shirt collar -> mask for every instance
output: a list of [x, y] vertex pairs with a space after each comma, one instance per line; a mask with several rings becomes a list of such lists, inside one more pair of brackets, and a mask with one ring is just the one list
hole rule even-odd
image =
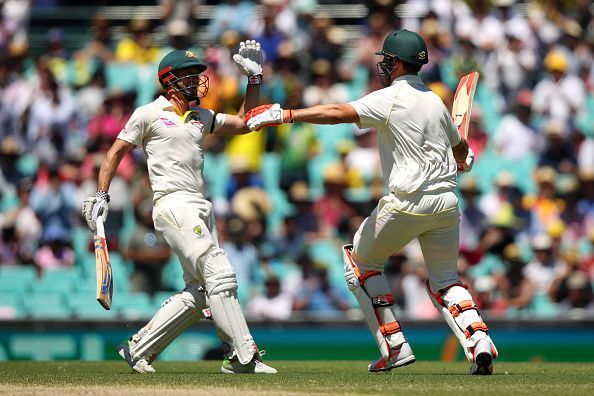
[[404, 75], [397, 78], [393, 81], [391, 85], [394, 85], [396, 82], [401, 81], [405, 81], [410, 85], [424, 85], [421, 79], [418, 75]]
[[156, 99], [154, 103], [162, 109], [164, 110], [169, 109], [169, 110], [173, 109], [174, 106], [165, 97], [161, 95]]

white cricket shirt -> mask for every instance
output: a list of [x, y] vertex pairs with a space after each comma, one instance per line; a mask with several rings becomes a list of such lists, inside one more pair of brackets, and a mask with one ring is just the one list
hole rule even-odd
[[203, 178], [203, 152], [201, 146], [206, 134], [216, 131], [224, 124], [226, 115], [214, 112], [208, 109], [198, 108], [193, 108], [182, 117], [176, 113], [172, 104], [165, 97], [161, 96], [154, 101], [136, 109], [122, 131], [117, 138], [143, 148], [146, 156], [148, 170], [155, 201], [167, 194], [178, 191], [182, 191], [200, 194], [204, 198], [205, 190]]
[[408, 75], [397, 78], [389, 87], [373, 92], [356, 101], [350, 102], [359, 115], [361, 128], [374, 127], [378, 129], [378, 142], [384, 180], [392, 193], [397, 195], [424, 192], [452, 191], [456, 184], [457, 165], [450, 147], [460, 144], [461, 138], [446, 107], [439, 97], [424, 85], [418, 76]]

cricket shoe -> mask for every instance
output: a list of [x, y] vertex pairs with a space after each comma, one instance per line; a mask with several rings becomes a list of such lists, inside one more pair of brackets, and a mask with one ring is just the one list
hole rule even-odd
[[470, 374], [477, 375], [491, 375], [493, 371], [493, 361], [496, 356], [493, 345], [489, 338], [483, 338], [477, 342], [473, 352], [473, 363], [470, 370]]
[[230, 358], [225, 354], [225, 355], [220, 371], [225, 374], [276, 374], [277, 370], [263, 363], [261, 356], [266, 352], [263, 350], [255, 354], [251, 361], [248, 364], [242, 365], [236, 357]]
[[142, 373], [155, 373], [155, 370], [147, 359], [143, 358], [136, 360], [133, 359], [130, 354], [131, 341], [126, 340], [115, 347], [120, 356], [129, 364], [131, 368], [137, 372]]
[[407, 365], [414, 363], [416, 359], [408, 342], [404, 342], [398, 349], [390, 349], [390, 358], [387, 360], [383, 358], [383, 357], [377, 360], [372, 362], [368, 367], [368, 371], [373, 372], [382, 372], [389, 371], [395, 368]]

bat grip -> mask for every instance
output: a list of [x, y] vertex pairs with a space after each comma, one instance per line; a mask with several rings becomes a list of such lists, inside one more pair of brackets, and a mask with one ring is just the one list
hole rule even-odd
[[102, 216], [98, 216], [96, 222], [96, 235], [102, 238], [105, 238], [105, 233], [103, 217]]

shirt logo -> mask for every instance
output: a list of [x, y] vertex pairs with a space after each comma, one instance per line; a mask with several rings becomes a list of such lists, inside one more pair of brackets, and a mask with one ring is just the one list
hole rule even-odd
[[172, 127], [177, 125], [172, 121], [166, 118], [162, 117], [158, 119], [167, 127]]
[[204, 125], [202, 123], [200, 120], [198, 115], [196, 114], [192, 114], [189, 118], [189, 123], [195, 127], [200, 128]]

